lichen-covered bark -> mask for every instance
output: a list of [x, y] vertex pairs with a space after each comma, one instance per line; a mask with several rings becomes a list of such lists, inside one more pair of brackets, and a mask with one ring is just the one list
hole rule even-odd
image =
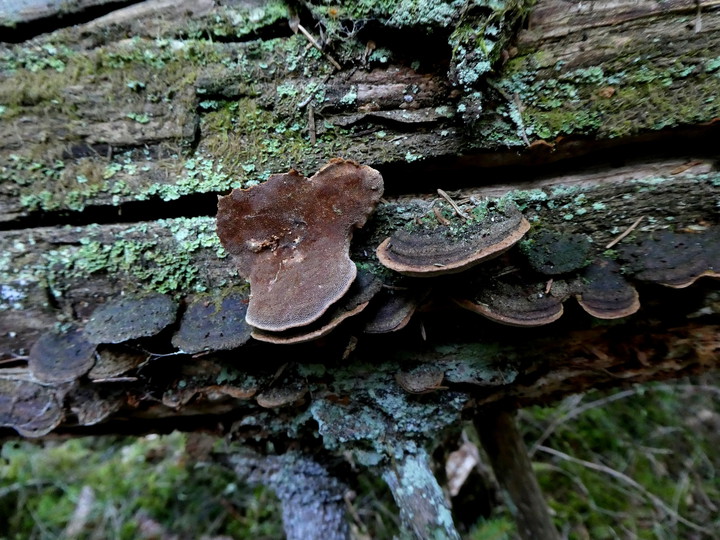
[[404, 526], [417, 538], [428, 539], [432, 538], [454, 540], [459, 540], [460, 536], [455, 529], [451, 513], [444, 495], [431, 470], [429, 456], [421, 449], [416, 453], [410, 453], [395, 461], [392, 467], [386, 469], [383, 473], [383, 478], [388, 485], [400, 509], [400, 516]]
[[[718, 6], [682, 0], [658, 8], [654, 2], [633, 3], [614, 16], [615, 3], [593, 3], [591, 8], [544, 0], [531, 10], [521, 1], [500, 2], [488, 7], [481, 3], [365, 2], [329, 14], [327, 7], [309, 3], [298, 19], [318, 38], [325, 37], [327, 51], [342, 67], [341, 71], [301, 33], [293, 34], [288, 24], [289, 8], [281, 2], [221, 7], [199, 2], [192, 10], [182, 4], [171, 6], [176, 16], [159, 17], [159, 2], [145, 2], [79, 28], [63, 29], [23, 44], [3, 46], [0, 56], [0, 140], [1, 160], [0, 220], [9, 221], [41, 211], [79, 211], [90, 206], [115, 206], [128, 201], [169, 200], [251, 184], [292, 166], [308, 174], [339, 154], [374, 166], [474, 154], [485, 163], [512, 162], [526, 144], [537, 144], [523, 153], [526, 159], [546, 161], [592, 149], [595, 141], [665, 131], [668, 127], [707, 124], [719, 116], [714, 92], [718, 79]], [[392, 189], [413, 190], [411, 182], [399, 177]], [[530, 28], [512, 37], [523, 17]]]
[[261, 456], [248, 451], [230, 453], [225, 459], [229, 465], [243, 482], [252, 485], [262, 484], [268, 486], [276, 493], [281, 502], [284, 528], [288, 540], [345, 540], [350, 538], [349, 527], [345, 513], [344, 494], [347, 488], [329, 474], [325, 468], [308, 457], [289, 452], [281, 456]]

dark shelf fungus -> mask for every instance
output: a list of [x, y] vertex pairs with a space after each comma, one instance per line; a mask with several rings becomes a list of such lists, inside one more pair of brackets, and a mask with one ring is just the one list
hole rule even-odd
[[433, 227], [426, 227], [419, 225], [412, 230], [400, 229], [380, 244], [376, 251], [378, 259], [384, 266], [405, 275], [417, 277], [430, 277], [461, 272], [471, 267], [501, 254], [518, 242], [529, 229], [530, 225], [516, 206], [508, 204], [503, 210], [487, 210], [482, 219], [471, 219], [463, 223], [457, 228], [443, 224]]
[[508, 325], [525, 327], [540, 326], [554, 322], [563, 315], [563, 302], [569, 295], [567, 288], [559, 284], [555, 291], [547, 289], [547, 285], [543, 283], [532, 284], [505, 282], [497, 280], [491, 280], [480, 287], [473, 297], [455, 298], [456, 303], [462, 307], [497, 322]]
[[262, 408], [276, 408], [294, 404], [304, 398], [308, 391], [308, 388], [300, 382], [294, 382], [283, 385], [274, 386], [263, 391], [255, 396], [256, 401]]
[[224, 247], [235, 259], [240, 275], [249, 280], [252, 291], [245, 320], [252, 326], [269, 332], [279, 332], [313, 323], [347, 292], [355, 278], [357, 270], [348, 253], [353, 230], [363, 226], [383, 194], [383, 179], [376, 170], [350, 161], [334, 159], [309, 179], [292, 169], [289, 173], [271, 176], [266, 182], [246, 190], [234, 189], [230, 195], [218, 199], [217, 232]]
[[596, 261], [587, 268], [580, 281], [580, 290], [576, 296], [578, 302], [587, 313], [597, 318], [604, 319], [615, 319], [625, 317], [634, 314], [640, 307], [639, 296], [635, 288], [622, 276], [620, 266], [612, 260], [603, 259]]
[[185, 353], [192, 354], [204, 351], [227, 350], [239, 347], [246, 343], [250, 337], [251, 328], [245, 320], [249, 298], [247, 293], [235, 290], [231, 290], [217, 295], [200, 297], [191, 302], [188, 306], [182, 317], [179, 328], [172, 339], [172, 344]]
[[258, 340], [278, 344], [292, 344], [301, 343], [318, 339], [328, 334], [345, 320], [363, 311], [368, 305], [370, 301], [380, 290], [383, 283], [368, 272], [359, 271], [353, 283], [347, 293], [337, 302], [332, 306], [317, 320], [309, 325], [280, 332], [269, 332], [253, 328], [252, 337]]
[[[62, 405], [64, 391], [28, 380], [22, 380], [19, 373], [17, 379], [0, 378], [0, 426], [13, 428], [23, 437], [41, 437], [49, 433], [63, 422], [65, 416]], [[25, 374], [30, 377], [29, 373]]]
[[91, 316], [84, 330], [87, 340], [96, 344], [113, 344], [139, 338], [153, 336], [175, 321], [178, 305], [173, 299], [166, 295], [155, 293], [150, 293], [145, 295], [135, 296], [120, 296], [110, 300], [96, 309]]
[[529, 264], [534, 270], [548, 276], [560, 275], [578, 270], [588, 265], [591, 247], [590, 239], [586, 235], [561, 233], [544, 229], [529, 235], [520, 245], [521, 252], [526, 256]]
[[419, 304], [427, 298], [430, 290], [419, 290], [415, 288], [383, 288], [373, 300], [364, 315], [366, 320], [364, 332], [372, 334], [394, 332], [402, 329], [409, 323]]
[[619, 251], [626, 270], [638, 280], [652, 282], [675, 288], [683, 288], [689, 286], [702, 276], [720, 277], [720, 226], [713, 226], [702, 232], [688, 233], [680, 233], [665, 231], [652, 233], [637, 243], [624, 246]]
[[34, 377], [39, 381], [46, 383], [60, 383], [73, 381], [81, 377], [91, 369], [95, 361], [95, 355], [96, 345], [89, 342], [81, 331], [74, 327], [61, 332], [50, 331], [42, 334], [32, 347], [29, 354], [28, 366]]

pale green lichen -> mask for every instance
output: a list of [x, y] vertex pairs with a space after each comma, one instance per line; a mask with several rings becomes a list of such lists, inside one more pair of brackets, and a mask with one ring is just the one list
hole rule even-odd
[[0, 309], [21, 309], [24, 298], [30, 291], [40, 286], [49, 288], [54, 296], [60, 297], [74, 284], [98, 275], [108, 275], [126, 287], [165, 293], [185, 294], [204, 291], [210, 286], [217, 287], [228, 281], [240, 281], [232, 265], [228, 265], [226, 275], [211, 276], [197, 264], [201, 252], [206, 251], [210, 257], [227, 257], [215, 233], [215, 219], [208, 217], [159, 220], [152, 225], [141, 224], [130, 227], [112, 235], [112, 242], [102, 241], [109, 234], [96, 225], [66, 229], [79, 239], [77, 243], [64, 245], [45, 251], [35, 263], [26, 265], [15, 262], [26, 256], [27, 249], [35, 240], [30, 232], [25, 243], [20, 241], [8, 247], [0, 260], [0, 274], [5, 286], [1, 292]]

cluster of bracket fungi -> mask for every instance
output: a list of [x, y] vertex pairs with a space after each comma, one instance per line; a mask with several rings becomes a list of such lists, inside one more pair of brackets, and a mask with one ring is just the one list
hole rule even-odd
[[[446, 216], [433, 207], [425, 221], [416, 217], [390, 226], [394, 231], [367, 257], [375, 265], [356, 265], [349, 256], [353, 232], [365, 224], [383, 195], [383, 180], [377, 170], [336, 158], [309, 179], [292, 170], [246, 190], [236, 189], [218, 202], [217, 233], [225, 249], [234, 257], [240, 275], [250, 282], [250, 296], [242, 286], [187, 301], [178, 322], [179, 303], [167, 295], [118, 296], [97, 308], [83, 328], [68, 325], [42, 335], [30, 350], [28, 364], [30, 378], [0, 379], [0, 394], [13, 399], [0, 400], [0, 425], [9, 426], [26, 436], [43, 436], [63, 421], [62, 388], [82, 379], [96, 382], [120, 380], [143, 363], [143, 355], [108, 353], [107, 345], [129, 343], [175, 328], [170, 341], [181, 355], [237, 349], [252, 338], [273, 343], [298, 343], [318, 339], [352, 316], [361, 321], [360, 328], [368, 334], [394, 332], [406, 326], [419, 306], [444, 298], [496, 322], [520, 327], [550, 324], [563, 314], [563, 302], [574, 296], [585, 311], [598, 319], [624, 318], [640, 309], [638, 294], [630, 279], [682, 289], [703, 276], [720, 277], [720, 232], [715, 225], [698, 234], [661, 231], [647, 233], [616, 248], [614, 258], [595, 254], [587, 236], [538, 228], [533, 230], [514, 202], [453, 206]], [[243, 399], [254, 397], [260, 406], [275, 407], [294, 402], [306, 392], [291, 385], [279, 394], [254, 388], [211, 386], [219, 392]], [[75, 414], [83, 425], [101, 421], [123, 402], [106, 399], [76, 401]], [[181, 406], [198, 390], [188, 389], [187, 395], [162, 398], [167, 406]], [[406, 391], [415, 392], [414, 385], [397, 380]], [[523, 238], [519, 249], [502, 256]]]

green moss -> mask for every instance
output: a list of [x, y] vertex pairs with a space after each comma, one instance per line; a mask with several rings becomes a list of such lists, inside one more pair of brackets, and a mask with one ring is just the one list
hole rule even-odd
[[520, 250], [526, 256], [531, 268], [546, 275], [557, 275], [575, 271], [589, 264], [590, 260], [591, 244], [590, 239], [583, 235], [573, 234], [565, 234], [550, 230], [536, 229], [524, 240], [520, 244]]
[[[714, 98], [718, 82], [709, 70], [699, 67], [698, 57], [709, 53], [709, 49], [690, 52], [692, 59], [679, 58], [669, 66], [659, 66], [654, 62], [655, 52], [641, 47], [627, 50], [627, 56], [621, 56], [600, 66], [589, 66], [567, 72], [560, 63], [551, 66], [552, 59], [543, 57], [541, 53], [531, 53], [511, 60], [506, 67], [505, 74], [497, 83], [506, 95], [518, 94], [524, 108], [522, 117], [530, 133], [542, 139], [551, 139], [563, 134], [591, 134], [601, 137], [617, 137], [629, 135], [645, 130], [657, 130], [682, 124], [708, 121], [720, 114], [720, 105]], [[714, 66], [710, 57], [705, 65]]]

